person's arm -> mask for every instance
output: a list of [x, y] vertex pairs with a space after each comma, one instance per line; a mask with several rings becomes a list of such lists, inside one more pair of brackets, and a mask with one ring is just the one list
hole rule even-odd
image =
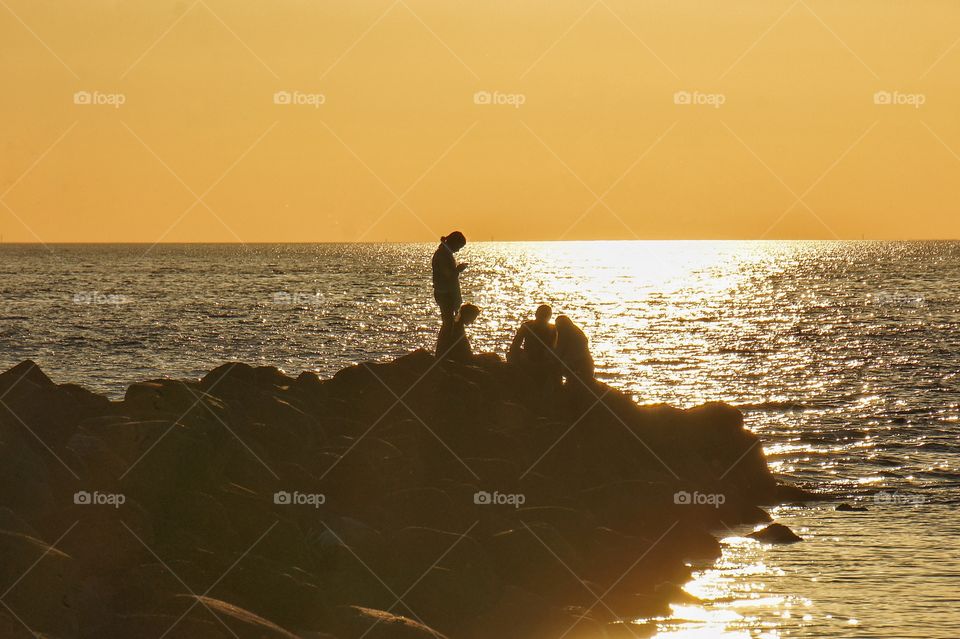
[[525, 336], [526, 331], [528, 328], [526, 324], [521, 324], [520, 328], [518, 329], [508, 351], [512, 354], [515, 354], [519, 352], [522, 346]]
[[456, 280], [458, 276], [458, 272], [455, 257], [442, 247], [437, 250], [447, 254], [437, 254], [434, 263], [434, 267], [441, 281], [448, 283]]

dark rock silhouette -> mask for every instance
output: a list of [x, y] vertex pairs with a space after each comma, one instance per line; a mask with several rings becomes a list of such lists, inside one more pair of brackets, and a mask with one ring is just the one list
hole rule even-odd
[[[686, 563], [719, 557], [719, 543], [709, 532], [713, 527], [770, 520], [759, 506], [809, 497], [803, 491], [778, 484], [769, 471], [755, 435], [744, 429], [741, 412], [718, 402], [683, 411], [665, 406], [639, 407], [626, 395], [596, 382], [602, 400], [575, 414], [571, 402], [531, 403], [530, 378], [491, 355], [477, 356], [470, 365], [440, 361], [418, 350], [391, 362], [353, 366], [324, 381], [307, 372], [294, 379], [271, 367], [224, 364], [197, 381], [156, 380], [132, 384], [122, 401], [111, 401], [69, 384], [56, 385], [30, 361], [0, 374], [0, 580], [10, 611], [0, 607], [2, 637], [161, 637], [276, 637], [465, 638], [558, 636], [573, 627], [568, 637], [600, 636], [617, 619], [665, 613], [692, 571]], [[723, 494], [723, 503], [703, 504], [678, 498], [678, 494]]]
[[842, 512], [864, 512], [868, 510], [868, 508], [864, 506], [850, 505], [852, 504], [844, 503], [837, 506], [835, 510]]
[[765, 543], [776, 544], [792, 544], [803, 540], [786, 526], [778, 523], [772, 523], [764, 528], [746, 535], [749, 537]]

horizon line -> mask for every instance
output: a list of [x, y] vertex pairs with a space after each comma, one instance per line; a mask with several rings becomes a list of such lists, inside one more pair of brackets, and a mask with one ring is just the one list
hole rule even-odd
[[[492, 243], [534, 243], [637, 242], [754, 242], [758, 243], [797, 242], [832, 242], [836, 243], [857, 242], [958, 242], [960, 238], [906, 238], [886, 239], [864, 238], [794, 238], [786, 239], [764, 238], [643, 238], [628, 239], [621, 238], [596, 238], [592, 239], [485, 239], [469, 240], [469, 244]], [[331, 240], [297, 241], [271, 240], [242, 242], [234, 241], [189, 241], [167, 242], [133, 241], [55, 241], [51, 242], [31, 241], [0, 241], [0, 246], [24, 246], [107, 245], [175, 246], [192, 245], [245, 246], [268, 245], [369, 244], [430, 244], [440, 241], [439, 240]]]

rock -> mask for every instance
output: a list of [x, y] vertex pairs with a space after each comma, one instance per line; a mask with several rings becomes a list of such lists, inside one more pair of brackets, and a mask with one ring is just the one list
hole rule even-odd
[[755, 539], [764, 543], [779, 544], [792, 544], [803, 540], [786, 526], [778, 523], [773, 523], [760, 530], [748, 534], [747, 537]]
[[[94, 637], [158, 637], [162, 636], [166, 639], [228, 639], [232, 636], [236, 639], [254, 639], [256, 635], [235, 633], [233, 636], [224, 626], [214, 620], [210, 613], [201, 608], [191, 612], [188, 617], [181, 619], [179, 614], [138, 613], [103, 619], [103, 625], [96, 626]], [[276, 635], [263, 635], [275, 639]]]
[[36, 451], [25, 439], [30, 434], [14, 430], [8, 431], [0, 430], [0, 503], [11, 509], [12, 513], [27, 521], [35, 521], [54, 509], [59, 505], [49, 469], [49, 459], [45, 458], [41, 451]]
[[23, 384], [38, 387], [46, 387], [51, 388], [55, 386], [54, 382], [44, 373], [36, 363], [30, 360], [26, 360], [0, 375], [0, 393], [6, 394], [9, 391], [16, 385]]
[[799, 505], [805, 505], [805, 502], [822, 500], [823, 496], [817, 494], [798, 487], [787, 484], [778, 484], [776, 492], [776, 503], [784, 503], [795, 502]]
[[76, 637], [79, 633], [77, 604], [75, 596], [77, 579], [75, 566], [72, 558], [57, 548], [44, 541], [20, 532], [0, 530], [0, 583], [4, 584], [4, 603], [32, 630], [44, 636], [59, 637]]
[[571, 594], [582, 597], [585, 591], [576, 576], [583, 572], [581, 557], [551, 525], [535, 522], [495, 534], [489, 539], [488, 547], [495, 570], [504, 582], [547, 595], [566, 597]]
[[468, 635], [469, 639], [485, 639], [490, 636], [505, 639], [521, 639], [545, 636], [544, 631], [552, 616], [557, 615], [557, 609], [551, 606], [542, 596], [515, 586], [506, 586], [497, 601], [476, 620], [475, 631]]
[[[769, 521], [761, 505], [818, 498], [815, 494], [778, 483], [769, 471], [757, 436], [745, 429], [741, 412], [720, 402], [686, 410], [662, 406], [637, 406], [629, 396], [598, 382], [601, 399], [561, 392], [546, 403], [522, 374], [493, 354], [465, 364], [438, 361], [421, 349], [390, 362], [362, 363], [323, 381], [311, 372], [292, 378], [277, 368], [228, 362], [198, 380], [159, 379], [132, 384], [119, 403], [51, 379], [29, 360], [0, 375], [0, 394], [13, 412], [0, 410], [0, 582], [11, 584], [39, 557], [43, 558], [4, 600], [38, 632], [63, 639], [162, 635], [194, 639], [321, 638], [426, 639], [437, 637], [527, 639], [568, 633], [568, 639], [623, 635], [618, 619], [662, 614], [685, 596], [677, 586], [689, 578], [692, 563], [713, 560], [721, 551], [712, 529]], [[752, 536], [773, 544], [800, 540], [787, 528], [774, 524]], [[24, 636], [21, 625], [0, 606], [0, 636]], [[722, 505], [678, 502], [680, 492], [724, 495]], [[74, 503], [76, 491], [124, 497], [123, 503]], [[593, 607], [595, 594], [611, 589], [604, 606]], [[48, 544], [76, 524], [54, 550]], [[476, 498], [497, 492], [503, 500]]]
[[353, 637], [365, 636], [374, 639], [446, 639], [445, 636], [423, 624], [410, 618], [389, 612], [360, 606], [349, 606], [342, 612], [338, 624], [339, 635]]
[[664, 582], [655, 586], [655, 592], [659, 595], [674, 603], [693, 604], [698, 604], [703, 603], [701, 599], [684, 590], [682, 586], [671, 582]]
[[385, 495], [380, 506], [382, 513], [379, 519], [383, 527], [402, 528], [414, 526], [452, 530], [459, 526], [464, 527], [470, 523], [460, 526], [465, 517], [456, 515], [463, 512], [465, 504], [455, 504], [442, 489], [431, 487], [409, 488], [395, 491]]
[[835, 510], [842, 512], [864, 512], [868, 510], [866, 506], [860, 506], [844, 503], [837, 506]]

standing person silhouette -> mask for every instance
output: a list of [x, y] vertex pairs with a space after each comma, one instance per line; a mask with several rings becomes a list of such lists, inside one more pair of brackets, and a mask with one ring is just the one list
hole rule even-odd
[[440, 310], [443, 327], [448, 327], [453, 324], [454, 317], [463, 303], [458, 275], [466, 268], [466, 264], [458, 264], [454, 254], [466, 245], [466, 239], [463, 233], [459, 231], [455, 231], [446, 236], [441, 237], [441, 241], [432, 258], [432, 268], [434, 296]]

